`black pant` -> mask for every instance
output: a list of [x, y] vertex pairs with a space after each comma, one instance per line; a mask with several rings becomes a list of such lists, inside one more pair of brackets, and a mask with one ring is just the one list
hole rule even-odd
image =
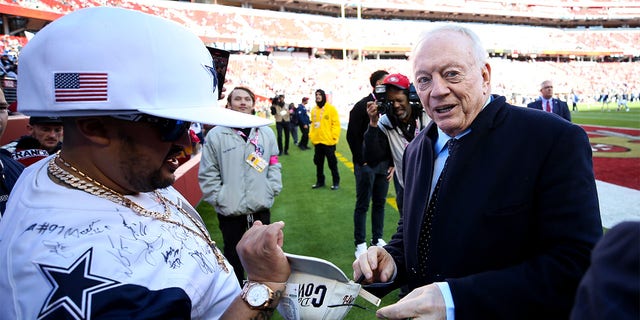
[[297, 144], [298, 142], [298, 124], [296, 121], [295, 125], [293, 122], [290, 122], [290, 129], [291, 137], [293, 138], [294, 144]]
[[307, 148], [308, 147], [309, 135], [308, 137], [309, 130], [309, 126], [307, 125], [301, 124], [299, 125], [301, 133], [301, 137], [299, 142], [299, 146], [303, 148]]
[[[290, 126], [289, 122], [285, 122], [283, 121], [281, 122], [276, 122], [277, 136], [277, 140], [278, 148], [280, 153], [284, 152], [286, 153], [288, 152], [290, 135]], [[282, 137], [282, 135], [284, 129], [284, 137], [285, 141], [284, 148], [283, 150]]]
[[[225, 216], [218, 214], [219, 225], [223, 238], [224, 245], [223, 249], [223, 253], [226, 258], [233, 267], [236, 276], [241, 287], [243, 285], [244, 275], [244, 270], [239, 258], [236, 247], [243, 235], [252, 225], [248, 221], [248, 215], [234, 216]], [[264, 224], [270, 224], [270, 212], [268, 209], [253, 213], [252, 216], [254, 221], [260, 220]]]
[[366, 241], [366, 226], [367, 214], [369, 207], [369, 202], [371, 202], [372, 243], [377, 243], [378, 239], [383, 238], [384, 220], [384, 208], [389, 186], [387, 179], [388, 162], [384, 161], [373, 166], [368, 165], [364, 166], [354, 163], [354, 172], [356, 184], [356, 203], [354, 211], [354, 234], [355, 246]]
[[340, 179], [338, 170], [337, 165], [337, 159], [335, 155], [336, 146], [334, 145], [330, 146], [322, 144], [316, 144], [315, 148], [313, 161], [316, 166], [316, 184], [325, 184], [325, 178], [323, 170], [324, 168], [324, 160], [326, 156], [328, 165], [331, 171], [332, 175], [333, 185], [339, 185]]

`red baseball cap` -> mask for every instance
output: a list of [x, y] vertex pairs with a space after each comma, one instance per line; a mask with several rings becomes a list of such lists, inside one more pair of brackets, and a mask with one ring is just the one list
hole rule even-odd
[[409, 89], [410, 85], [410, 82], [408, 78], [401, 74], [398, 73], [394, 74], [390, 74], [385, 77], [383, 81], [383, 84], [388, 85], [392, 85], [396, 87], [404, 90]]

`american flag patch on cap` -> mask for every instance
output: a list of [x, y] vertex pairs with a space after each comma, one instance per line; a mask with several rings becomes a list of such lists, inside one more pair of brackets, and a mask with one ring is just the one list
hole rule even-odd
[[108, 77], [107, 73], [92, 73], [85, 72], [81, 73], [54, 73], [55, 99], [56, 102], [77, 102], [100, 101], [107, 101]]

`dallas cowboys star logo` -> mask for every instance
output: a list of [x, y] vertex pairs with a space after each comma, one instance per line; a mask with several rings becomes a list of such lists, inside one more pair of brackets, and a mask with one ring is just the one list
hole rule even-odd
[[215, 66], [215, 62], [212, 61], [212, 66], [203, 65], [204, 68], [208, 70], [211, 74], [213, 79], [212, 78], [213, 86], [213, 91], [214, 93], [217, 88], [218, 84], [217, 72]]
[[42, 319], [59, 308], [63, 308], [70, 317], [74, 319], [90, 319], [92, 294], [120, 285], [117, 281], [91, 274], [92, 248], [85, 252], [70, 266], [66, 268], [57, 266], [38, 264], [38, 266], [45, 277], [53, 287], [42, 308], [37, 319]]

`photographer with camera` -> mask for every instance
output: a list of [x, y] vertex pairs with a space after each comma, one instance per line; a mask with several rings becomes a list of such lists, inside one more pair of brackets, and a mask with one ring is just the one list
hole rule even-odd
[[401, 74], [389, 74], [384, 80], [382, 85], [375, 86], [375, 101], [367, 102], [367, 112], [369, 116], [369, 126], [364, 136], [364, 153], [373, 152], [379, 152], [378, 148], [390, 147], [395, 168], [394, 185], [396, 192], [396, 201], [400, 215], [402, 215], [403, 193], [402, 161], [405, 148], [413, 139], [428, 123], [430, 119], [423, 110], [415, 90], [407, 77]]
[[382, 84], [389, 72], [382, 70], [377, 70], [370, 75], [369, 80], [372, 91], [356, 103], [350, 112], [346, 137], [353, 157], [353, 168], [355, 177], [356, 199], [354, 214], [354, 237], [356, 249], [355, 254], [356, 258], [367, 250], [366, 235], [366, 227], [367, 213], [371, 202], [371, 245], [383, 246], [387, 243], [382, 239], [384, 226], [385, 206], [390, 181], [393, 175], [393, 167], [391, 155], [386, 139], [383, 135], [382, 145], [387, 146], [382, 153], [363, 153], [364, 132], [368, 129], [369, 117], [367, 110], [367, 102], [376, 100], [374, 87]]
[[[286, 107], [285, 102], [285, 98], [283, 94], [280, 94], [272, 99], [271, 113], [274, 117], [276, 123], [277, 137], [277, 141], [279, 153], [279, 156], [283, 155], [288, 155], [289, 144], [290, 138], [290, 115], [288, 107]], [[284, 132], [284, 149], [283, 146], [283, 130]]]

